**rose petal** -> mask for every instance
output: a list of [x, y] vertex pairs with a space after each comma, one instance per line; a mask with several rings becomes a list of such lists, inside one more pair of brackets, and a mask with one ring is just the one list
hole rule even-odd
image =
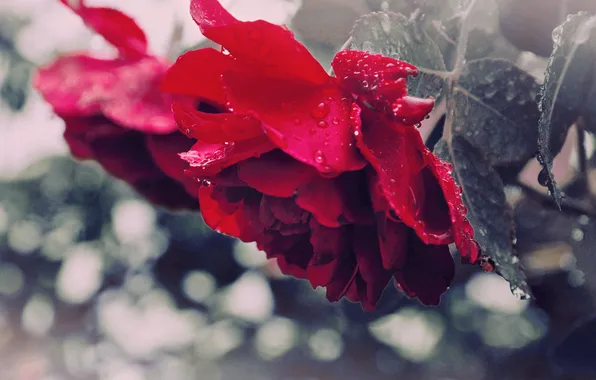
[[237, 166], [238, 170], [238, 177], [251, 187], [265, 194], [280, 197], [291, 197], [298, 187], [308, 182], [317, 175], [316, 170], [309, 166], [297, 161], [278, 150], [273, 151], [265, 154], [258, 158], [252, 158], [239, 162]]
[[418, 297], [423, 304], [428, 305], [438, 305], [440, 300], [440, 296], [448, 289], [453, 279], [455, 272], [455, 265], [447, 245], [428, 245], [421, 241], [416, 234], [410, 233], [408, 240], [408, 255], [405, 266], [402, 271], [394, 273], [397, 283], [406, 294], [411, 297]]
[[408, 245], [408, 227], [402, 223], [394, 221], [386, 217], [384, 212], [377, 215], [377, 226], [379, 247], [382, 265], [385, 269], [394, 271], [402, 269], [406, 261]]
[[[432, 188], [427, 189], [425, 179], [422, 173], [427, 164], [424, 159], [423, 152], [424, 147], [417, 142], [421, 141], [420, 135], [416, 129], [410, 126], [406, 126], [378, 118], [378, 116], [367, 113], [365, 120], [366, 130], [356, 130], [358, 148], [374, 168], [378, 176], [378, 187], [375, 183], [371, 185], [372, 199], [384, 197], [392, 209], [407, 226], [414, 228], [420, 237], [428, 244], [443, 244], [451, 239], [449, 224], [444, 222], [450, 217], [445, 207], [439, 207], [443, 212], [428, 213], [419, 211], [424, 207], [426, 196], [433, 197], [430, 201], [437, 205], [445, 203], [442, 195]], [[383, 196], [373, 194], [377, 191], [381, 191]]]
[[268, 136], [281, 149], [296, 159], [317, 168], [320, 172], [330, 175], [363, 168], [366, 164], [353, 145], [354, 139], [349, 127], [349, 115], [351, 103], [337, 87], [330, 86], [326, 87], [317, 86], [307, 83], [265, 76], [249, 75], [239, 71], [231, 71], [224, 74], [223, 78], [227, 95], [235, 112], [254, 116], [262, 122]]
[[317, 84], [325, 83], [329, 78], [325, 70], [311, 54], [306, 47], [296, 40], [291, 31], [283, 27], [260, 20], [248, 22], [239, 21], [229, 14], [217, 0], [191, 0], [191, 15], [206, 37], [221, 45], [229, 51], [233, 57], [246, 64], [250, 64], [259, 71], [266, 72], [272, 76], [301, 79]]
[[216, 175], [225, 168], [252, 157], [257, 157], [265, 153], [274, 149], [276, 147], [265, 137], [258, 137], [256, 138], [225, 144], [209, 144], [199, 141], [187, 152], [180, 155], [182, 159], [188, 162], [190, 166], [188, 170], [189, 174], [198, 178], [204, 178]]
[[[441, 188], [444, 200], [449, 210], [451, 220], [452, 228], [451, 232], [457, 248], [464, 262], [475, 264], [480, 258], [480, 249], [474, 238], [474, 230], [470, 223], [466, 218], [467, 209], [463, 204], [461, 188], [456, 183], [451, 174], [452, 169], [451, 165], [441, 160], [429, 151], [424, 144], [421, 139], [415, 141], [422, 153], [430, 171], [432, 171], [433, 178], [427, 177], [426, 181], [429, 188], [428, 182], [432, 182]], [[425, 220], [432, 219], [433, 209], [437, 208], [436, 201], [440, 198], [436, 197], [422, 210]]]
[[192, 146], [192, 141], [177, 132], [167, 135], [147, 135], [147, 147], [155, 163], [166, 175], [179, 182], [183, 185], [191, 196], [198, 197], [198, 193], [199, 185], [197, 181], [185, 174], [185, 171], [188, 167], [188, 163], [181, 159], [180, 153], [187, 151]]
[[392, 273], [384, 268], [379, 247], [376, 228], [369, 226], [355, 226], [351, 234], [353, 247], [357, 262], [359, 274], [364, 283], [359, 286], [363, 291], [359, 295], [360, 302], [365, 310], [373, 310], [387, 284], [391, 278]]
[[69, 147], [72, 154], [79, 159], [91, 159], [95, 157], [95, 153], [92, 146], [93, 141], [100, 138], [116, 137], [127, 133], [128, 131], [105, 118], [101, 116], [95, 117], [67, 117], [63, 118], [65, 125], [64, 137]]
[[166, 67], [164, 63], [150, 57], [132, 62], [121, 60], [103, 60], [81, 55], [59, 58], [49, 66], [39, 69], [33, 84], [53, 107], [56, 113], [63, 116], [89, 116], [101, 113], [119, 125], [149, 133], [168, 134], [178, 129], [171, 113], [171, 99], [158, 91], [157, 84]]
[[348, 231], [347, 227], [337, 228], [328, 228], [316, 222], [311, 222], [312, 230], [310, 239], [313, 249], [313, 255], [310, 261], [307, 271], [308, 278], [313, 288], [320, 286], [326, 286], [332, 282], [337, 276], [343, 276], [335, 272], [340, 268], [340, 263], [346, 259], [342, 255], [351, 255], [351, 249], [348, 245], [347, 235]]
[[137, 58], [146, 55], [148, 46], [147, 38], [143, 31], [131, 17], [115, 9], [100, 7], [87, 7], [82, 0], [77, 7], [73, 7], [70, 0], [61, 0], [61, 2], [70, 8], [82, 18], [86, 25], [102, 36], [108, 42], [116, 47], [122, 56], [133, 57]]
[[211, 48], [205, 48], [186, 52], [178, 57], [176, 61], [168, 70], [161, 84], [161, 90], [165, 92], [180, 95], [186, 95], [210, 101], [218, 105], [223, 106], [227, 103], [223, 90], [221, 79], [222, 73], [236, 67], [238, 64], [231, 56], [222, 54], [221, 52]]
[[214, 186], [202, 186], [199, 190], [199, 201], [201, 205], [201, 214], [206, 224], [215, 231], [235, 237], [245, 242], [255, 241], [262, 232], [262, 226], [258, 218], [259, 211], [260, 195], [253, 191], [247, 188], [242, 199], [234, 202], [226, 201], [227, 197], [223, 194], [227, 188], [220, 186], [212, 185]]
[[175, 100], [172, 105], [172, 111], [181, 131], [191, 137], [206, 143], [219, 144], [227, 142], [234, 142], [258, 137], [264, 134], [263, 130], [259, 121], [249, 116], [244, 116], [231, 113], [208, 113], [197, 110], [196, 101], [186, 100]]
[[333, 179], [329, 179], [318, 177], [303, 185], [298, 190], [296, 200], [296, 204], [305, 210], [311, 212], [317, 221], [321, 224], [328, 227], [338, 227], [341, 225], [340, 220], [344, 210], [342, 195], [336, 183]]
[[301, 234], [286, 236], [281, 235], [277, 232], [267, 232], [258, 243], [258, 247], [266, 252], [268, 258], [276, 258], [279, 267], [282, 273], [299, 278], [306, 278], [306, 270], [312, 256], [312, 246], [308, 239], [308, 234]]

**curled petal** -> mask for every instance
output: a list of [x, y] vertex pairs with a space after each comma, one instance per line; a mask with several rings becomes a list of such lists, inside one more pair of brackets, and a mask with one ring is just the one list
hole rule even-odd
[[255, 70], [268, 73], [268, 75], [305, 80], [315, 84], [323, 84], [330, 78], [320, 64], [302, 44], [295, 39], [291, 31], [281, 26], [272, 24], [262, 20], [246, 22], [239, 21], [229, 14], [217, 0], [191, 0], [191, 15], [206, 37], [221, 45], [229, 51], [233, 57], [246, 64], [252, 65]]
[[188, 174], [200, 178], [210, 177], [216, 175], [224, 169], [249, 158], [258, 156], [274, 149], [276, 147], [265, 137], [258, 137], [256, 138], [235, 142], [219, 144], [209, 144], [198, 141], [187, 153], [181, 153], [181, 158], [189, 163]]
[[229, 112], [223, 113], [213, 113], [203, 112], [197, 109], [195, 100], [179, 99], [172, 104], [172, 111], [181, 131], [188, 136], [203, 142], [213, 144], [219, 144], [227, 142], [234, 142], [263, 136], [263, 130], [260, 122], [252, 117], [234, 114]]
[[[360, 94], [372, 93], [380, 87], [390, 85], [401, 79], [418, 75], [418, 69], [413, 65], [385, 56], [378, 54], [372, 54], [364, 51], [352, 50], [342, 50], [337, 53], [332, 62], [333, 69], [337, 77], [342, 83], [345, 86], [355, 93]], [[402, 87], [402, 91], [407, 90]], [[402, 96], [406, 95], [405, 91]]]
[[354, 139], [349, 127], [349, 116], [351, 103], [337, 86], [317, 86], [304, 82], [257, 75], [247, 75], [239, 71], [224, 73], [224, 82], [229, 101], [235, 112], [251, 115], [261, 121], [268, 136], [283, 151], [298, 160], [314, 167], [326, 175], [336, 175], [346, 171], [362, 169], [366, 164], [354, 146]]
[[168, 70], [161, 84], [161, 90], [165, 92], [180, 95], [185, 95], [209, 101], [221, 106], [226, 105], [226, 100], [222, 85], [221, 78], [222, 73], [231, 69], [240, 64], [230, 56], [222, 54], [221, 52], [211, 48], [206, 48], [186, 52], [178, 57], [176, 61]]
[[[452, 242], [451, 228], [449, 210], [443, 195], [431, 181], [427, 183], [426, 169], [427, 163], [424, 159], [423, 146], [418, 145], [418, 141], [422, 141], [418, 131], [413, 127], [397, 124], [374, 116], [366, 115], [365, 120], [366, 130], [356, 130], [358, 147], [375, 170], [377, 180], [373, 179], [370, 188], [372, 200], [385, 199], [390, 207], [388, 216], [394, 213], [408, 226], [415, 229], [419, 236], [428, 244], [443, 244]], [[427, 201], [438, 207], [431, 212], [426, 212]]]
[[70, 0], [61, 0], [61, 2], [70, 8], [81, 17], [87, 26], [91, 28], [119, 50], [121, 56], [133, 58], [141, 57], [147, 54], [148, 42], [144, 32], [131, 17], [115, 9], [102, 7], [87, 7], [82, 0], [78, 7], [73, 7]]

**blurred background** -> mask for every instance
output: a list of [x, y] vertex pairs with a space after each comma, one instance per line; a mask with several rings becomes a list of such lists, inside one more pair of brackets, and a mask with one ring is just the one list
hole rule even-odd
[[[558, 339], [576, 322], [593, 312], [592, 288], [576, 265], [576, 254], [596, 241], [591, 217], [577, 214], [559, 222], [558, 229], [548, 232], [540, 227], [554, 218], [550, 210], [522, 202], [535, 215], [519, 221], [518, 244], [537, 298], [533, 301], [517, 300], [500, 277], [460, 266], [454, 284], [438, 308], [427, 308], [407, 299], [390, 286], [386, 290], [377, 311], [368, 314], [349, 302], [329, 304], [320, 290], [313, 291], [308, 283], [286, 277], [254, 247], [208, 231], [198, 215], [169, 213], [149, 206], [124, 184], [107, 176], [96, 164], [71, 160], [62, 137], [63, 123], [29, 86], [33, 68], [67, 52], [89, 50], [100, 56], [112, 53], [106, 42], [86, 29], [81, 20], [56, 0], [0, 0], [0, 380], [195, 380], [279, 380], [434, 379], [438, 380], [493, 379], [590, 379], [594, 377], [557, 372], [545, 363], [548, 343]], [[221, 0], [236, 17], [246, 20], [260, 18], [289, 26], [325, 66], [346, 38], [357, 17], [373, 10], [399, 8], [400, 1], [359, 0]], [[153, 51], [161, 55], [171, 54], [170, 40], [176, 25], [181, 25], [180, 50], [206, 43], [188, 14], [188, 0], [89, 0], [88, 5], [109, 5], [131, 14], [147, 32]], [[565, 13], [549, 12], [559, 0], [541, 0], [541, 6], [530, 8], [532, 16], [524, 31], [510, 30], [521, 24], [512, 17], [515, 2], [505, 0], [506, 8], [489, 8], [507, 38], [507, 56], [541, 76], [551, 44], [550, 33]], [[559, 176], [565, 177], [572, 147], [567, 147], [557, 165]], [[579, 7], [592, 8], [591, 2], [575, 2]]]

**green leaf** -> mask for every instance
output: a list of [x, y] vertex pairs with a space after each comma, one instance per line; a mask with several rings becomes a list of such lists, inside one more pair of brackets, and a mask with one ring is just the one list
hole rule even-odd
[[482, 59], [469, 62], [463, 70], [453, 90], [449, 107], [454, 109], [455, 115], [451, 122], [451, 133], [463, 136], [473, 146], [482, 151], [492, 166], [524, 163], [534, 156], [537, 149], [537, 124], [540, 114], [535, 100], [540, 87], [533, 77], [510, 62], [499, 59]]
[[569, 128], [580, 115], [592, 86], [596, 57], [596, 18], [581, 13], [570, 17], [553, 32], [554, 50], [549, 60], [540, 101], [541, 116], [539, 122], [538, 159], [543, 168], [538, 180], [541, 184], [548, 187], [556, 203], [560, 206], [561, 196], [551, 171], [553, 158], [562, 148]]
[[410, 94], [420, 97], [433, 97], [438, 98], [441, 94], [444, 83], [444, 79], [447, 75], [444, 61], [440, 49], [436, 44], [419, 25], [401, 14], [390, 12], [374, 12], [361, 17], [356, 23], [351, 33], [352, 40], [350, 48], [388, 56], [410, 63], [418, 67], [420, 74], [417, 78], [410, 78], [408, 86]]
[[474, 236], [482, 251], [483, 256], [491, 259], [495, 264], [495, 271], [510, 283], [511, 290], [518, 298], [528, 298], [531, 292], [519, 260], [515, 253], [513, 242], [514, 233], [513, 224], [513, 213], [505, 198], [503, 183], [496, 172], [478, 149], [473, 146], [461, 136], [455, 135], [448, 144], [445, 140], [441, 140], [435, 147], [435, 154], [444, 160], [451, 163], [453, 167], [453, 175], [457, 183], [461, 186], [463, 201], [468, 210], [467, 217], [474, 229]]

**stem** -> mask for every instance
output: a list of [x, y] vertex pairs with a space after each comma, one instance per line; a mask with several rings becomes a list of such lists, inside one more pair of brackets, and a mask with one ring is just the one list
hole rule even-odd
[[[596, 211], [592, 205], [586, 203], [572, 198], [563, 198], [561, 204], [561, 211], [567, 211], [589, 216], [596, 217]], [[524, 193], [528, 197], [544, 205], [548, 205], [557, 208], [557, 207], [552, 198], [548, 195], [538, 191], [531, 187], [518, 181], [516, 184]]]

